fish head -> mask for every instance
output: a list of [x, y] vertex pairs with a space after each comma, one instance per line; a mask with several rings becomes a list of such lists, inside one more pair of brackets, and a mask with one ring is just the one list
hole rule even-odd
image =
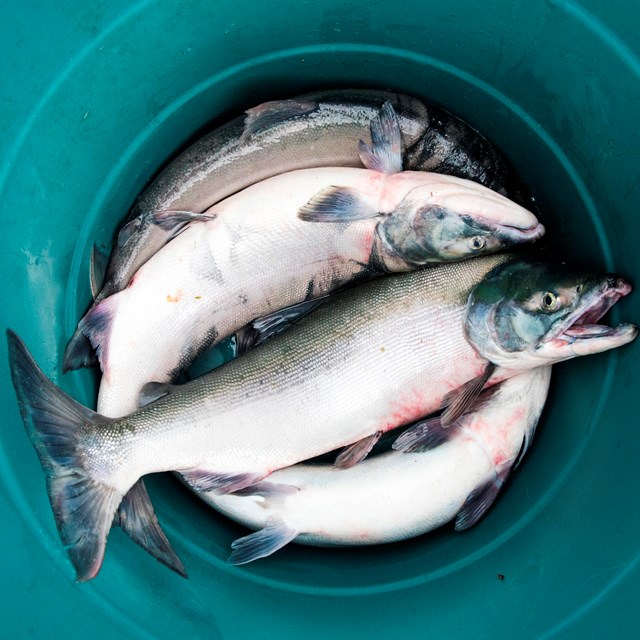
[[636, 337], [638, 330], [632, 323], [613, 327], [597, 323], [617, 301], [631, 292], [632, 286], [621, 277], [614, 274], [594, 274], [588, 271], [572, 270], [563, 264], [555, 266], [526, 260], [518, 260], [495, 267], [472, 291], [468, 300], [464, 331], [469, 341], [479, 354], [496, 365], [517, 370], [524, 370], [563, 361], [574, 357], [602, 352], [628, 343]]
[[534, 214], [487, 188], [470, 181], [440, 175], [438, 183], [413, 188], [394, 211], [381, 220], [377, 230], [385, 248], [411, 268], [430, 263], [458, 261], [466, 258], [494, 253], [521, 243], [531, 242], [543, 236], [544, 228]]

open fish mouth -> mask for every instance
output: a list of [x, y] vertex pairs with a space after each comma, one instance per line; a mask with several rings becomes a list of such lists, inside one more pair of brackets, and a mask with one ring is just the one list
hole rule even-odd
[[592, 295], [587, 297], [582, 305], [566, 318], [552, 331], [544, 338], [543, 342], [549, 342], [555, 339], [566, 339], [567, 341], [582, 340], [599, 337], [614, 336], [621, 332], [627, 332], [628, 325], [622, 325], [615, 327], [597, 323], [601, 318], [612, 308], [619, 299], [629, 294], [632, 290], [632, 285], [622, 278], [611, 276]]

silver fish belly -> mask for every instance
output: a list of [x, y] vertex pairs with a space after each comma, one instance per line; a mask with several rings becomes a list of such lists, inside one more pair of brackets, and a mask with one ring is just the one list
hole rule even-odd
[[[103, 288], [96, 297], [97, 302], [126, 287], [136, 271], [185, 226], [186, 221], [177, 221], [174, 227], [160, 227], [154, 222], [153, 213], [168, 210], [201, 212], [230, 195], [271, 176], [298, 169], [327, 166], [362, 167], [358, 151], [359, 140], [369, 138], [369, 127], [384, 102], [389, 101], [396, 110], [401, 131], [404, 168], [408, 170], [429, 171], [474, 180], [529, 207], [531, 199], [521, 194], [522, 188], [492, 145], [468, 125], [444, 110], [411, 97], [382, 91], [364, 90], [337, 90], [310, 94], [289, 100], [267, 103], [248, 111], [248, 118], [238, 118], [203, 137], [172, 162], [141, 195], [130, 213], [129, 222], [121, 232], [108, 264]], [[67, 370], [96, 363], [88, 345], [77, 330], [66, 349], [64, 366]]]
[[[425, 250], [425, 219], [438, 226], [446, 219], [445, 212], [464, 211], [464, 217], [473, 218], [477, 208], [479, 216], [539, 228], [534, 215], [492, 191], [471, 182], [424, 172], [406, 172], [390, 175], [356, 168], [319, 168], [283, 174], [257, 184], [207, 210], [213, 220], [189, 227], [143, 266], [126, 289], [100, 302], [80, 325], [97, 351], [103, 372], [97, 411], [113, 418], [136, 410], [141, 387], [148, 382], [171, 382], [196, 356], [255, 319], [286, 307], [322, 297], [351, 282], [389, 271], [407, 271], [421, 265], [402, 256], [403, 247], [408, 244], [411, 260], [441, 261], [458, 257], [444, 253], [448, 240], [464, 246], [465, 240], [456, 229], [450, 239], [446, 233], [435, 231], [436, 245]], [[372, 217], [333, 223], [301, 221], [299, 211], [331, 185], [338, 185], [353, 198], [362, 193], [360, 208], [371, 207]], [[415, 223], [404, 213], [423, 210], [437, 204], [436, 212]], [[495, 232], [488, 230], [487, 243], [493, 242], [506, 228], [496, 221]], [[508, 230], [526, 240], [528, 231]], [[409, 242], [412, 226], [417, 229], [416, 242]], [[426, 192], [414, 202], [412, 193]]]
[[[568, 274], [542, 264], [493, 256], [438, 266], [431, 269], [378, 279], [337, 295], [311, 317], [243, 356], [184, 386], [153, 385], [146, 392], [151, 404], [124, 418], [110, 419], [83, 407], [47, 380], [18, 336], [8, 331], [8, 347], [12, 379], [25, 427], [47, 476], [47, 488], [60, 534], [81, 581], [95, 577], [102, 563], [107, 535], [119, 506], [137, 479], [148, 473], [174, 469], [196, 490], [231, 492], [250, 486], [276, 470], [410, 422], [438, 410], [445, 398], [462, 387], [466, 398], [471, 381], [493, 384], [530, 369], [575, 357], [619, 347], [635, 339], [638, 329], [627, 323], [614, 328], [596, 324], [609, 308], [632, 289], [624, 279], [611, 275]], [[487, 371], [497, 364], [496, 375], [488, 380]]]
[[519, 461], [530, 444], [547, 395], [552, 367], [542, 367], [500, 383], [491, 397], [482, 401], [449, 429], [443, 429], [436, 418], [415, 426], [419, 437], [399, 439], [411, 443], [412, 452], [391, 451], [375, 456], [350, 469], [338, 470], [327, 464], [300, 464], [273, 473], [268, 480], [247, 489], [240, 495], [205, 492], [198, 494], [204, 501], [234, 520], [259, 532], [234, 541], [230, 563], [241, 564], [269, 555], [290, 541], [319, 546], [350, 546], [392, 542], [418, 536], [455, 519], [457, 529], [468, 528], [484, 514], [494, 501], [512, 467]]

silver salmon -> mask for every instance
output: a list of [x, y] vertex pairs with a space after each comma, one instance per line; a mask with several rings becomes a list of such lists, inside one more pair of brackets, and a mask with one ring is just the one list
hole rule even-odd
[[393, 542], [421, 535], [455, 519], [455, 530], [468, 529], [480, 519], [494, 502], [512, 468], [517, 465], [530, 445], [547, 396], [552, 367], [546, 366], [511, 378], [484, 392], [473, 407], [449, 428], [444, 428], [437, 417], [422, 421], [403, 434], [392, 446], [396, 450], [374, 456], [358, 465], [338, 472], [329, 464], [300, 464], [274, 472], [268, 479], [236, 494], [221, 495], [211, 491], [198, 494], [204, 501], [234, 520], [258, 531], [233, 542], [230, 564], [244, 564], [269, 555], [291, 542], [320, 546], [354, 546]]
[[241, 357], [182, 387], [150, 383], [142, 392], [149, 404], [127, 417], [110, 419], [83, 407], [46, 379], [18, 337], [8, 332], [11, 373], [25, 427], [47, 475], [47, 487], [59, 532], [81, 581], [95, 577], [102, 563], [107, 535], [121, 500], [139, 478], [148, 473], [174, 469], [196, 490], [232, 492], [257, 483], [273, 471], [409, 423], [439, 409], [445, 399], [462, 388], [463, 403], [449, 402], [462, 415], [486, 383], [493, 384], [532, 368], [625, 345], [637, 336], [637, 327], [627, 324], [614, 328], [596, 323], [603, 314], [632, 287], [618, 276], [567, 272], [564, 268], [491, 256], [378, 279], [337, 295], [311, 317]]
[[545, 232], [532, 213], [490, 190], [470, 181], [424, 172], [385, 173], [351, 168], [320, 168], [287, 173], [265, 180], [207, 210], [214, 220], [190, 227], [161, 250], [138, 271], [128, 288], [100, 302], [79, 325], [96, 349], [103, 373], [97, 411], [114, 418], [136, 410], [141, 389], [146, 382], [172, 382], [198, 355], [256, 319], [294, 305], [310, 303], [350, 283], [386, 273], [407, 271], [430, 265], [493, 252], [539, 238]]
[[[240, 117], [201, 138], [167, 166], [143, 193], [132, 209], [129, 222], [120, 231], [105, 274], [103, 287], [96, 297], [97, 302], [126, 287], [138, 269], [187, 225], [208, 218], [199, 214], [224, 198], [264, 179], [293, 170], [318, 167], [363, 167], [359, 151], [359, 140], [369, 140], [370, 124], [387, 100], [396, 111], [401, 131], [401, 149], [404, 169], [440, 173], [473, 180], [530, 208], [532, 199], [522, 195], [522, 188], [493, 146], [474, 129], [445, 110], [405, 95], [373, 90], [335, 90], [309, 94], [288, 100], [268, 102], [247, 111], [246, 117]], [[64, 371], [96, 363], [90, 344], [78, 329], [67, 346], [64, 358]], [[169, 211], [174, 215], [158, 219], [156, 213]]]

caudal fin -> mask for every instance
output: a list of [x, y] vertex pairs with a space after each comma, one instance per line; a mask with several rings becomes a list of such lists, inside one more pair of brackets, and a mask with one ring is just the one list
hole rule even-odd
[[76, 570], [76, 579], [81, 582], [91, 579], [98, 573], [103, 559], [107, 536], [122, 496], [116, 489], [91, 478], [85, 469], [79, 449], [80, 439], [86, 435], [87, 427], [95, 427], [108, 420], [76, 402], [50, 382], [39, 368], [21, 340], [9, 329], [7, 335], [11, 375], [21, 413], [27, 433], [37, 452], [46, 477], [47, 490], [60, 537]]
[[95, 353], [92, 345], [88, 338], [84, 335], [80, 328], [77, 328], [66, 346], [63, 358], [63, 372], [74, 370], [85, 367], [89, 368], [98, 365], [98, 359]]

